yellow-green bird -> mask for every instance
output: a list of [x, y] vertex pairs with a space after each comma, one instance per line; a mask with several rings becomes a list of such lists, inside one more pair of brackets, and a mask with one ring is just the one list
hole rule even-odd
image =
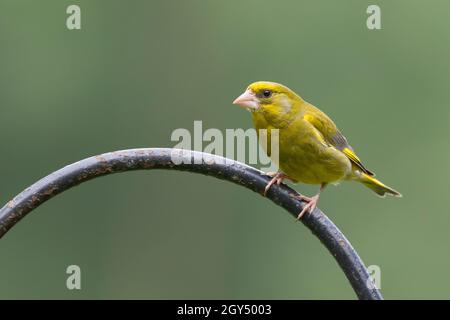
[[[320, 191], [313, 197], [300, 196], [300, 199], [307, 203], [298, 216], [298, 220], [307, 212], [311, 212], [315, 209], [321, 192], [327, 184], [348, 180], [359, 182], [363, 184], [383, 198], [386, 194], [401, 197], [400, 193], [376, 179], [373, 173], [366, 168], [332, 120], [323, 112], [303, 99], [288, 87], [277, 83], [265, 81], [260, 81], [251, 84], [244, 93], [234, 100], [233, 104], [244, 107], [251, 112], [254, 126], [259, 135], [261, 129], [267, 129], [267, 141], [271, 142], [271, 129], [278, 129], [279, 141], [278, 159], [271, 158], [279, 167], [279, 172], [269, 174], [272, 178], [265, 189], [264, 195], [274, 183], [279, 185], [285, 178], [295, 182], [320, 185]], [[266, 152], [270, 155], [270, 143], [267, 143]]]

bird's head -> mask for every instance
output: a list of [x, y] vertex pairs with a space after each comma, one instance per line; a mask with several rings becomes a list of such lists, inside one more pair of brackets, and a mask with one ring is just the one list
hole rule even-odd
[[252, 112], [267, 111], [274, 113], [285, 114], [289, 112], [296, 103], [302, 100], [296, 93], [284, 85], [273, 82], [263, 81], [258, 81], [249, 85], [245, 92], [233, 101], [233, 104], [241, 106]]

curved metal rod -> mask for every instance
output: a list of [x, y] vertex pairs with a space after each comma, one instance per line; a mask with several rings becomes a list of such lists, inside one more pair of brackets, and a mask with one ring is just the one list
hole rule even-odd
[[[270, 179], [267, 175], [260, 171], [244, 164], [214, 155], [186, 150], [163, 148], [148, 148], [144, 149], [135, 149], [112, 152], [88, 158], [65, 167], [51, 174], [37, 182], [19, 194], [0, 209], [0, 237], [4, 236], [16, 223], [34, 209], [49, 199], [66, 190], [88, 180], [105, 175], [132, 170], [163, 169], [169, 169], [199, 173], [230, 181], [261, 194]], [[323, 212], [317, 209], [311, 214], [305, 215], [301, 221], [313, 232], [327, 248], [339, 264], [359, 298], [376, 300], [383, 299], [379, 290], [370, 285], [369, 273], [358, 255], [344, 235]], [[296, 218], [302, 207], [302, 202], [294, 198], [297, 192], [283, 184], [279, 186], [274, 185], [268, 192], [267, 197], [275, 203], [288, 211]], [[178, 164], [183, 158], [185, 163]]]

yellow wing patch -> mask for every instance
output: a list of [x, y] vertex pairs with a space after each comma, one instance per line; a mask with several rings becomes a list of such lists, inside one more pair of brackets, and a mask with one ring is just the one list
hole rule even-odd
[[374, 176], [374, 173], [370, 171], [366, 168], [364, 166], [358, 157], [354, 152], [354, 151], [349, 148], [344, 148], [342, 151], [355, 165], [359, 167], [362, 171], [371, 176]]
[[320, 141], [324, 140], [331, 145], [345, 154], [349, 158], [351, 162], [355, 165], [363, 172], [370, 176], [374, 176], [374, 173], [369, 170], [364, 166], [359, 158], [352, 149], [348, 143], [347, 140], [338, 129], [331, 119], [322, 112], [315, 107], [311, 105], [307, 105], [308, 111], [304, 115], [304, 119], [311, 124], [318, 130], [321, 135], [323, 139], [320, 139]]

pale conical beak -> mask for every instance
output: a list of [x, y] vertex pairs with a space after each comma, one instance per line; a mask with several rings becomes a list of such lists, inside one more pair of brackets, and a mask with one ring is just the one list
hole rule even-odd
[[257, 109], [259, 105], [258, 99], [257, 98], [253, 92], [249, 90], [247, 90], [232, 102], [234, 105], [238, 105], [246, 108], [253, 109]]

